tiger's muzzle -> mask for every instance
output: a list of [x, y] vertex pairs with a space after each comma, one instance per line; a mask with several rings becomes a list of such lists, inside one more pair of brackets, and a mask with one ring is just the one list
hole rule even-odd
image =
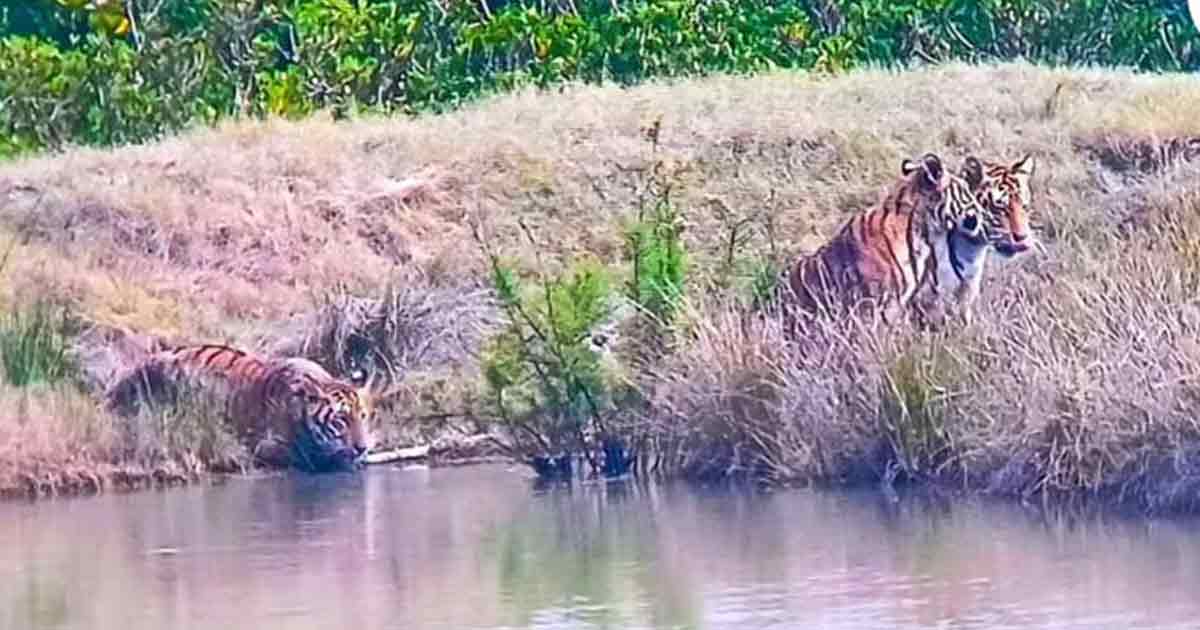
[[311, 420], [302, 423], [302, 430], [297, 432], [293, 446], [293, 461], [298, 469], [314, 473], [350, 471], [360, 468], [363, 464], [367, 448], [349, 443], [344, 437], [336, 435], [327, 427], [320, 423]]
[[1027, 234], [1012, 234], [995, 244], [996, 251], [1003, 256], [1008, 257], [1012, 257], [1025, 252], [1031, 249], [1032, 240]]

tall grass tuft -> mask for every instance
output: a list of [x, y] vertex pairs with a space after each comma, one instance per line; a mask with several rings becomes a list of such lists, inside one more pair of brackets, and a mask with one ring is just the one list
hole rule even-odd
[[226, 421], [226, 411], [221, 396], [197, 387], [182, 387], [170, 404], [160, 404], [150, 400], [144, 400], [137, 413], [117, 420], [117, 432], [122, 449], [118, 459], [134, 463], [145, 469], [173, 468], [185, 475], [191, 476], [210, 471], [244, 471], [251, 466], [251, 456], [247, 448], [240, 443]]
[[947, 351], [936, 342], [930, 345], [913, 344], [905, 348], [882, 372], [879, 412], [880, 430], [886, 441], [889, 453], [883, 478], [889, 482], [901, 473], [908, 479], [936, 477], [942, 467], [950, 461], [953, 450], [952, 436], [947, 428], [947, 406], [952, 393], [945, 385], [950, 374], [951, 366]]
[[38, 383], [54, 384], [69, 378], [73, 373], [73, 367], [68, 353], [70, 341], [69, 335], [71, 323], [67, 309], [39, 301], [28, 307], [14, 309], [0, 319], [0, 361], [4, 369], [4, 377], [9, 384], [20, 387]]

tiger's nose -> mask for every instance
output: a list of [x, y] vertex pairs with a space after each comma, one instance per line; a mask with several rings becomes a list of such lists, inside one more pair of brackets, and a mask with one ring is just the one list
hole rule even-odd
[[1031, 240], [1029, 237], [1028, 233], [1013, 233], [1011, 240], [1010, 249], [1015, 253], [1021, 253], [1029, 250], [1031, 246]]
[[353, 449], [356, 457], [361, 457], [365, 455], [368, 449], [365, 445], [356, 445]]

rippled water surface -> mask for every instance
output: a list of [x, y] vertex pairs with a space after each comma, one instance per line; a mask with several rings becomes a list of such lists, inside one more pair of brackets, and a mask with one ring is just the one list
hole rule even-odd
[[1047, 519], [1013, 505], [976, 502], [885, 501], [877, 492], [790, 491], [764, 494], [674, 486], [584, 485], [537, 490], [519, 469], [484, 466], [441, 470], [377, 468], [360, 475], [297, 476], [231, 480], [221, 485], [34, 503], [0, 503], [0, 628], [97, 630], [273, 628], [836, 628], [1200, 628], [1200, 523], [1193, 521]]

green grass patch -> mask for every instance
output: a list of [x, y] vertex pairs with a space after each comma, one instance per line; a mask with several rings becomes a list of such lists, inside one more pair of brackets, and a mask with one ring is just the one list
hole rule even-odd
[[15, 309], [0, 318], [0, 361], [6, 382], [19, 387], [39, 383], [55, 384], [71, 377], [75, 371], [68, 352], [69, 344], [70, 318], [66, 309], [44, 302], [37, 302], [30, 306]]

